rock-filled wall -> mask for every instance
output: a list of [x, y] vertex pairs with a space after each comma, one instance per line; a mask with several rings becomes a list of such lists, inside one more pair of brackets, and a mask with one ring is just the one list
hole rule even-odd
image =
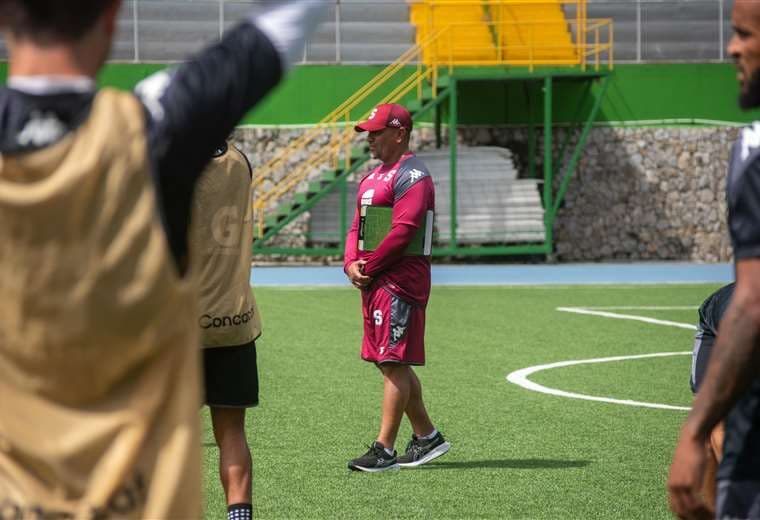
[[[681, 260], [714, 262], [731, 260], [731, 249], [726, 223], [725, 185], [729, 152], [738, 130], [724, 127], [694, 128], [623, 128], [602, 127], [592, 129], [587, 144], [555, 224], [555, 245], [558, 259], [568, 261], [645, 260]], [[522, 174], [527, 174], [527, 131], [521, 128], [499, 127], [466, 127], [458, 131], [458, 142], [467, 145], [506, 146], [516, 153]], [[299, 136], [304, 130], [261, 129], [236, 130], [235, 138], [239, 146], [248, 156], [254, 168], [272, 157], [276, 150]], [[302, 245], [302, 232], [308, 224], [308, 216], [298, 219], [277, 242], [282, 245]], [[412, 149], [423, 150], [434, 147], [434, 134], [431, 128], [421, 128], [413, 134]], [[566, 131], [561, 128], [554, 131], [555, 155]], [[542, 143], [539, 137], [537, 172], [541, 172]], [[293, 156], [292, 161], [303, 160], [309, 149]], [[319, 140], [311, 146], [315, 149], [324, 144]]]

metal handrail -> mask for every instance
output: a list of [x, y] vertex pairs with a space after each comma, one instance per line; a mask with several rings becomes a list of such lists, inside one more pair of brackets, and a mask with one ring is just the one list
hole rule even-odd
[[[334, 127], [349, 114], [352, 109], [367, 99], [367, 97], [405, 66], [412, 62], [419, 54], [419, 46], [413, 46], [354, 93], [304, 134], [291, 142], [266, 163], [256, 170], [252, 184], [255, 191], [265, 180], [271, 180], [272, 173], [294, 154], [324, 135], [323, 130], [327, 127]], [[429, 40], [433, 40], [436, 36], [432, 34]]]
[[[454, 66], [469, 65], [528, 65], [531, 69], [535, 66], [547, 64], [580, 65], [585, 68], [587, 62], [593, 63], [597, 70], [602, 66], [601, 54], [607, 52], [607, 67], [612, 68], [613, 30], [612, 19], [587, 20], [582, 17], [569, 23], [578, 25], [576, 43], [552, 45], [536, 44], [533, 32], [536, 26], [550, 22], [546, 20], [492, 22], [465, 22], [449, 24], [428, 35], [423, 44], [414, 46], [382, 71], [329, 114], [314, 128], [288, 145], [255, 176], [257, 186], [296, 152], [323, 134], [324, 128], [332, 128], [333, 134], [327, 143], [294, 168], [268, 191], [257, 195], [254, 199], [254, 210], [259, 236], [263, 234], [266, 210], [276, 201], [308, 179], [310, 174], [331, 162], [336, 167], [342, 152], [346, 168], [350, 167], [350, 145], [354, 132], [350, 124], [352, 112], [381, 86], [417, 59], [417, 68], [379, 102], [383, 103], [399, 101], [416, 87], [418, 99], [422, 94], [422, 84], [428, 80], [432, 85], [434, 96], [437, 91], [438, 68], [446, 65], [451, 72]], [[457, 60], [454, 55], [453, 34], [458, 28], [484, 25], [511, 26], [515, 25], [530, 26], [532, 34], [530, 44], [493, 44], [488, 48], [497, 50], [495, 60]], [[535, 56], [536, 49], [570, 49], [575, 57], [569, 60], [545, 59]], [[530, 58], [526, 60], [506, 59], [507, 50], [528, 49]], [[600, 41], [599, 30], [607, 27], [607, 41]], [[482, 49], [483, 47], [469, 47], [457, 45], [456, 49]], [[443, 42], [449, 43], [441, 54], [438, 45]], [[368, 109], [357, 119], [362, 119], [370, 113]], [[341, 124], [347, 124], [341, 131], [336, 131]], [[453, 5], [456, 0], [441, 0]], [[518, 3], [516, 0], [500, 0], [506, 2]], [[592, 43], [587, 42], [591, 35], [594, 39]]]
[[[270, 202], [278, 199], [308, 178], [309, 173], [323, 164], [328, 162], [342, 151], [343, 142], [346, 136], [351, 137], [354, 133], [353, 128], [343, 130], [344, 139], [336, 139], [331, 146], [323, 147], [312, 155], [308, 160], [298, 167], [285, 179], [271, 190], [256, 199], [254, 203], [254, 209], [258, 211], [258, 225], [263, 226], [263, 215], [260, 211], [269, 206]], [[390, 94], [381, 99], [379, 103], [388, 103], [397, 101], [416, 87], [419, 82], [431, 74], [431, 70], [429, 69], [422, 76], [416, 73], [408, 77]], [[369, 111], [363, 116], [369, 115]]]
[[[292, 155], [317, 138], [323, 135], [323, 129], [331, 127], [335, 129], [346, 118], [349, 122], [351, 112], [391, 78], [415, 61], [421, 63], [422, 51], [439, 38], [446, 29], [442, 29], [436, 33], [428, 37], [424, 45], [413, 47], [357, 91], [327, 116], [307, 134], [294, 141], [264, 167], [263, 171], [257, 172], [254, 182], [255, 188], [288, 160]], [[310, 173], [331, 160], [336, 167], [341, 151], [345, 150], [344, 159], [350, 166], [350, 144], [354, 129], [348, 125], [337, 137], [333, 135], [327, 145], [322, 147], [304, 162], [294, 168], [271, 189], [266, 192], [255, 195], [253, 206], [259, 234], [263, 231], [265, 217], [264, 212], [272, 203], [307, 179]], [[437, 62], [434, 67], [426, 65], [422, 72], [418, 69], [407, 77], [379, 102], [383, 103], [397, 101], [416, 87], [420, 90], [421, 82], [429, 79], [435, 84], [438, 75], [432, 71], [437, 67]], [[368, 116], [370, 109], [361, 114], [360, 119]]]

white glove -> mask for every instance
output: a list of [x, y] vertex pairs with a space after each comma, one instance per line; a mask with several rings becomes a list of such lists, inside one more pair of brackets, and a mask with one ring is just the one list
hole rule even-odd
[[265, 33], [281, 55], [283, 62], [283, 69], [288, 69], [292, 64], [300, 59], [307, 40], [312, 34], [318, 25], [325, 20], [327, 12], [327, 0], [290, 0], [268, 6], [265, 11], [252, 17], [253, 21], [261, 31]]

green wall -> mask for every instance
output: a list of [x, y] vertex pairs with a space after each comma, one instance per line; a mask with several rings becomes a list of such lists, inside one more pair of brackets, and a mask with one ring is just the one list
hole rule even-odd
[[[738, 88], [734, 66], [727, 64], [643, 64], [616, 66], [598, 118], [601, 122], [619, 122], [697, 119], [736, 122], [749, 122], [759, 114], [742, 112], [737, 105]], [[533, 106], [533, 119], [541, 120], [543, 108], [541, 91], [543, 85], [540, 81], [528, 86], [519, 82], [501, 83], [473, 80], [462, 85], [459, 105], [466, 123], [476, 124], [525, 122], [529, 120], [529, 105]], [[583, 115], [591, 108], [591, 98], [586, 98], [584, 105], [578, 113], [578, 104], [584, 102], [585, 84], [562, 81], [554, 84], [554, 121], [566, 122]], [[595, 97], [599, 90], [600, 83], [594, 83], [590, 94]], [[532, 102], [528, 104], [528, 92]]]
[[[599, 121], [618, 122], [698, 119], [737, 122], [747, 122], [757, 117], [757, 113], [742, 113], [736, 105], [737, 86], [734, 67], [730, 64], [654, 64], [632, 65], [617, 65], [601, 111]], [[317, 122], [381, 70], [383, 66], [365, 66], [307, 65], [294, 68], [286, 81], [245, 118], [244, 123], [266, 125], [299, 125]], [[531, 86], [520, 82], [468, 81], [461, 84], [459, 103], [461, 124], [496, 124], [525, 123], [531, 116], [535, 120], [542, 119], [541, 85], [536, 83]], [[555, 121], [566, 122], [584, 114], [591, 105], [587, 99], [579, 111], [577, 106], [584, 101], [584, 85], [561, 82], [555, 88]], [[127, 89], [132, 88], [136, 82], [163, 66], [152, 64], [108, 64], [101, 73], [98, 83]], [[358, 109], [365, 110], [399, 82], [386, 86]], [[0, 80], [5, 77], [6, 65], [0, 63]], [[600, 88], [596, 84], [592, 89], [592, 95]]]

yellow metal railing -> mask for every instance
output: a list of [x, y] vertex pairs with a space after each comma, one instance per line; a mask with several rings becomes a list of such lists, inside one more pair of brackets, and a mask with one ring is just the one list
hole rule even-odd
[[[555, 64], [562, 65], [567, 64], [566, 56], [571, 53], [583, 63], [585, 52], [581, 48], [585, 42], [582, 36], [587, 34], [587, 0], [415, 0], [411, 6], [411, 21], [417, 26], [418, 44], [429, 34], [443, 27], [458, 25], [468, 27], [460, 30], [459, 44], [454, 48], [454, 58], [460, 57], [461, 64], [497, 64], [504, 65], [525, 64], [526, 59], [516, 63], [503, 53], [505, 46], [515, 52], [516, 46], [523, 45], [528, 49], [525, 40], [536, 34], [536, 41], [550, 39], [561, 40], [562, 44], [544, 41], [543, 52], [551, 50], [561, 57]], [[486, 28], [490, 30], [493, 45], [482, 45]], [[473, 55], [477, 49], [481, 52], [480, 61], [472, 57], [461, 59], [461, 55]], [[548, 64], [548, 59], [544, 59], [539, 65]], [[575, 28], [577, 32], [571, 35], [570, 28]], [[530, 29], [530, 36], [524, 33]], [[425, 58], [431, 58], [429, 52]]]
[[[373, 100], [373, 104], [396, 102], [416, 88], [418, 99], [422, 94], [423, 84], [429, 82], [433, 89], [433, 96], [437, 95], [438, 64], [436, 60], [431, 64], [424, 64], [421, 55], [423, 49], [438, 38], [442, 30], [428, 38], [424, 45], [412, 47], [397, 60], [382, 71], [312, 128], [280, 151], [274, 158], [257, 170], [253, 180], [254, 194], [253, 206], [255, 222], [259, 237], [263, 234], [266, 212], [283, 196], [308, 179], [312, 173], [328, 165], [338, 169], [342, 154], [345, 168], [350, 168], [352, 142], [355, 135], [352, 122], [366, 118], [372, 109], [366, 107], [366, 102], [382, 86], [394, 79], [401, 82], [381, 99]], [[310, 145], [324, 138], [325, 130], [329, 130], [330, 137], [327, 143], [322, 145], [304, 161], [292, 166], [290, 159]], [[260, 188], [267, 179], [275, 185], [264, 193]], [[288, 170], [279, 180], [275, 181], [276, 174]], [[408, 67], [417, 65], [410, 75]]]
[[[424, 85], [429, 83], [436, 98], [440, 70], [452, 72], [455, 67], [504, 65], [527, 66], [531, 72], [536, 66], [551, 65], [575, 66], [585, 70], [590, 66], [599, 71], [602, 67], [613, 68], [614, 31], [611, 19], [587, 19], [585, 15], [585, 0], [562, 0], [551, 2], [532, 2], [524, 0], [426, 0], [423, 4], [434, 10], [437, 6], [486, 5], [493, 11], [494, 7], [504, 6], [548, 4], [572, 4], [575, 8], [575, 17], [564, 22], [554, 20], [510, 20], [449, 23], [442, 27], [428, 28], [426, 38], [403, 54], [313, 127], [281, 149], [269, 162], [257, 169], [253, 182], [254, 192], [254, 217], [259, 237], [263, 234], [266, 214], [284, 196], [306, 181], [316, 172], [326, 167], [348, 169], [351, 165], [351, 149], [355, 134], [352, 122], [366, 118], [372, 105], [399, 101], [415, 89], [417, 98], [421, 99]], [[564, 23], [575, 36], [566, 43], [543, 43], [541, 34], [548, 24]], [[488, 41], [472, 42], [461, 36], [475, 27], [486, 28], [494, 37]], [[319, 149], [301, 162], [294, 159], [308, 147], [319, 142]], [[397, 86], [383, 96], [378, 90], [397, 81]], [[515, 34], [521, 34], [519, 41], [509, 41], [501, 36], [508, 33]], [[273, 186], [264, 192], [263, 185], [268, 180]], [[330, 134], [327, 143], [323, 142], [327, 130]]]
[[[592, 19], [590, 24], [585, 20], [574, 20], [567, 22], [579, 36], [572, 44], [543, 43], [536, 30], [556, 22], [543, 20], [525, 21], [488, 22], [481, 24], [499, 31], [519, 27], [525, 38], [513, 43], [492, 44], [488, 47], [469, 44], [458, 37], [457, 33], [468, 29], [473, 23], [451, 23], [436, 40], [426, 47], [425, 57], [451, 70], [455, 67], [468, 66], [527, 66], [531, 72], [538, 66], [555, 65], [578, 66], [583, 70], [592, 67], [596, 70], [606, 67], [611, 71], [614, 67], [614, 28], [612, 19]], [[468, 50], [471, 57], [463, 58]], [[485, 53], [486, 49], [494, 52]]]

